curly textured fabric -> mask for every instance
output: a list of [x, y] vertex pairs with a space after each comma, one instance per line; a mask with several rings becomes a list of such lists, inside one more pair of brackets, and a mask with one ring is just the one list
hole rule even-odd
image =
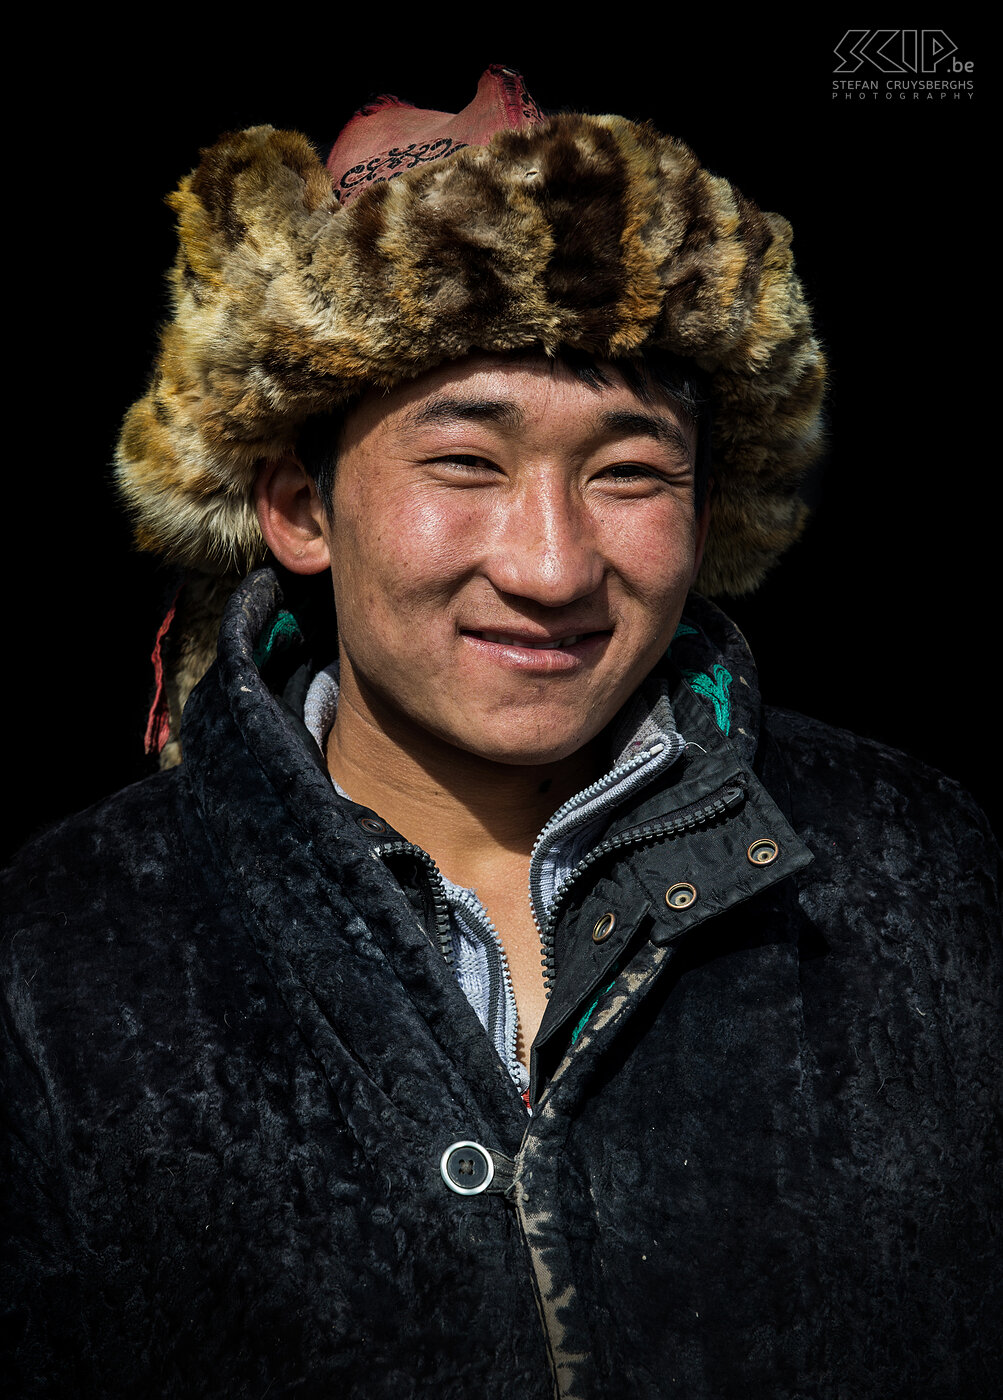
[[[531, 1121], [429, 932], [429, 887], [420, 862], [378, 854], [396, 835], [359, 824], [375, 815], [335, 799], [326, 771], [252, 661], [282, 602], [267, 571], [239, 589], [223, 622], [220, 658], [187, 707], [184, 763], [67, 822], [28, 848], [7, 877], [3, 988], [7, 1333], [17, 1348], [4, 1373], [19, 1394], [51, 1397], [428, 1396], [665, 1400], [952, 1400], [992, 1396], [999, 1375], [999, 1145], [994, 1110], [999, 1002], [998, 856], [976, 811], [952, 783], [884, 748], [800, 717], [760, 708], [755, 670], [734, 628], [711, 606], [691, 599], [677, 666], [732, 675], [730, 737], [719, 731], [712, 704], [666, 668], [686, 754], [607, 834], [611, 848], [572, 889], [556, 929], [554, 990], [534, 1050]], [[498, 1189], [464, 1199], [445, 1188], [437, 1164], [449, 1143], [475, 1139], [497, 1156]], [[761, 868], [746, 853], [764, 837], [778, 842], [778, 860]], [[664, 894], [680, 880], [693, 883], [696, 902], [673, 909]], [[613, 935], [597, 945], [590, 932], [608, 910], [618, 915]]]

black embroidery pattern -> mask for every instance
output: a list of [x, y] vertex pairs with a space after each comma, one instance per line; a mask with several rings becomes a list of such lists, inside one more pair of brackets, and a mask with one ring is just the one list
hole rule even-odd
[[510, 108], [518, 107], [523, 119], [532, 124], [544, 121], [544, 115], [538, 105], [529, 93], [523, 76], [515, 70], [499, 65], [491, 65], [489, 71], [500, 79], [506, 96], [506, 101]]
[[532, 123], [543, 122], [544, 114], [536, 102], [528, 92], [523, 81], [520, 85], [520, 98], [523, 116]]
[[432, 142], [414, 143], [402, 148], [395, 147], [372, 158], [367, 162], [352, 167], [343, 174], [339, 182], [340, 189], [351, 190], [371, 182], [389, 180], [419, 165], [449, 156], [466, 147], [467, 143], [444, 137]]

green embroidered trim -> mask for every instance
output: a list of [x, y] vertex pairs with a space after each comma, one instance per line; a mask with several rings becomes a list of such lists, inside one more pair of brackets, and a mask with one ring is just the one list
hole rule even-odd
[[720, 730], [726, 735], [730, 733], [731, 711], [729, 693], [732, 680], [731, 673], [723, 666], [715, 664], [712, 675], [695, 671], [684, 671], [683, 674], [696, 693], [710, 699], [713, 703], [716, 721]]
[[584, 1014], [572, 1032], [571, 1039], [571, 1044], [574, 1045], [579, 1037], [582, 1031], [594, 1012], [602, 996], [609, 992], [615, 984], [615, 978], [596, 998]]
[[700, 635], [697, 628], [684, 622], [680, 622], [673, 636], [673, 643], [681, 637], [689, 635]]
[[293, 614], [285, 609], [279, 611], [267, 635], [260, 640], [254, 652], [254, 662], [259, 668], [267, 661], [274, 650], [283, 650], [291, 645], [302, 641], [302, 632]]

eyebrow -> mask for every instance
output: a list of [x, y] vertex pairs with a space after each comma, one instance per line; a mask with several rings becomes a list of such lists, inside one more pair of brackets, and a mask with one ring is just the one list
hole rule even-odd
[[502, 400], [483, 400], [437, 396], [410, 410], [405, 415], [406, 427], [415, 428], [442, 425], [452, 421], [469, 422], [492, 422], [510, 428], [518, 428], [524, 422], [524, 414], [513, 402]]
[[691, 461], [693, 456], [692, 445], [679, 425], [672, 421], [659, 415], [627, 410], [609, 410], [598, 413], [596, 420], [597, 427], [608, 436], [641, 436], [653, 438], [661, 445]]
[[[513, 402], [505, 400], [456, 398], [443, 395], [434, 397], [407, 411], [404, 417], [406, 427], [413, 429], [442, 425], [452, 422], [489, 422], [511, 429], [520, 428], [526, 419], [523, 411]], [[632, 436], [648, 437], [691, 462], [693, 457], [692, 445], [678, 424], [658, 414], [626, 409], [612, 409], [598, 412], [591, 420], [596, 434], [609, 437]]]

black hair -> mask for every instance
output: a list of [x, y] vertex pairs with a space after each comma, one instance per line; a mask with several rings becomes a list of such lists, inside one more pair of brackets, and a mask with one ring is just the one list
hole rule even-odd
[[[570, 348], [558, 353], [551, 363], [565, 367], [580, 382], [595, 390], [612, 386], [608, 371], [615, 370], [641, 402], [650, 407], [660, 397], [667, 398], [697, 427], [697, 445], [694, 469], [694, 501], [697, 514], [702, 508], [710, 483], [711, 402], [707, 377], [694, 363], [664, 352], [649, 352], [640, 358], [609, 361]], [[330, 512], [336, 466], [345, 422], [362, 395], [358, 396], [328, 412], [309, 418], [301, 429], [296, 448], [299, 460], [316, 485], [325, 508]], [[538, 358], [538, 351], [513, 351], [504, 357], [513, 360]]]

